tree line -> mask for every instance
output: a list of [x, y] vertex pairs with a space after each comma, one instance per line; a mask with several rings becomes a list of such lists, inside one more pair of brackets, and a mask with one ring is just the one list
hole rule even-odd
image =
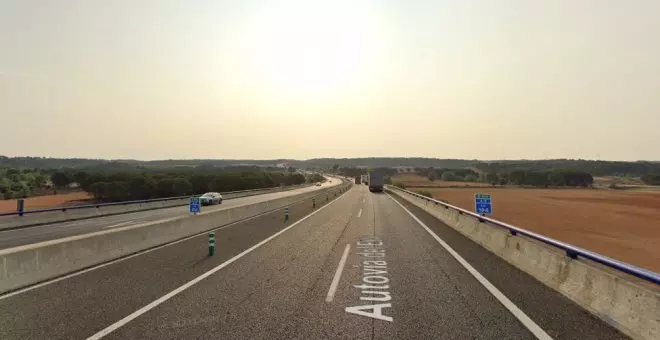
[[530, 170], [517, 170], [498, 173], [494, 172], [478, 173], [470, 169], [426, 169], [427, 178], [432, 181], [439, 179], [444, 181], [471, 182], [484, 182], [493, 185], [504, 185], [508, 184], [526, 186], [540, 186], [544, 187], [557, 186], [584, 187], [593, 185], [593, 176], [588, 172], [569, 170], [538, 171]]
[[660, 162], [639, 161], [633, 162], [611, 161], [578, 160], [568, 159], [557, 159], [553, 160], [527, 160], [491, 162], [487, 163], [483, 162], [475, 165], [475, 168], [487, 173], [504, 173], [517, 170], [526, 171], [561, 171], [564, 169], [569, 169], [574, 171], [590, 173], [594, 176], [624, 176], [628, 175], [637, 177], [649, 174], [660, 173]]
[[642, 182], [648, 185], [660, 185], [660, 173], [655, 173], [657, 174], [647, 174], [641, 177]]
[[[221, 192], [268, 188], [303, 184], [308, 180], [301, 173], [249, 172], [239, 172], [197, 173], [193, 172], [175, 173], [95, 173], [77, 172], [67, 179], [77, 181], [83, 190], [93, 195], [97, 200], [106, 201], [119, 201], [148, 199], [199, 194], [206, 192]], [[52, 175], [60, 177], [63, 173], [59, 172]]]
[[8, 157], [0, 155], [0, 167], [19, 168], [61, 169], [66, 168], [84, 169], [92, 167], [120, 170], [170, 168], [184, 168], [206, 167], [214, 171], [224, 168], [254, 167], [260, 169], [246, 171], [261, 171], [275, 169], [275, 164], [286, 163], [298, 168], [319, 168], [328, 170], [335, 165], [340, 168], [355, 168], [362, 166], [373, 168], [390, 168], [398, 166], [407, 166], [426, 169], [431, 168], [449, 168], [453, 169], [473, 167], [484, 173], [506, 173], [517, 170], [530, 171], [553, 171], [565, 169], [590, 173], [594, 176], [623, 176], [627, 175], [638, 177], [650, 174], [660, 174], [660, 162], [644, 161], [627, 162], [623, 161], [608, 161], [573, 159], [529, 160], [505, 160], [490, 162], [475, 160], [448, 159], [410, 157], [377, 157], [355, 158], [322, 158], [303, 160], [274, 159], [270, 160], [226, 160], [221, 159], [169, 160], [142, 161], [136, 160], [111, 160], [71, 158], [67, 159], [38, 157]]
[[199, 194], [210, 191], [224, 192], [303, 184], [307, 181], [323, 181], [322, 177], [307, 178], [292, 168], [278, 172], [236, 172], [203, 170], [199, 171], [194, 168], [184, 169], [166, 169], [143, 171], [116, 171], [112, 169], [77, 170], [73, 169], [54, 170], [50, 169], [28, 169], [0, 168], [0, 193], [3, 199], [22, 198], [47, 191], [54, 193], [75, 183], [83, 190], [91, 194], [99, 201], [116, 201], [158, 198]]
[[480, 161], [474, 160], [450, 159], [427, 158], [419, 157], [364, 157], [362, 158], [321, 158], [309, 159], [301, 162], [298, 166], [305, 166], [327, 168], [336, 165], [343, 168], [356, 168], [360, 166], [371, 168], [392, 168], [398, 166], [423, 167], [425, 168], [432, 167], [445, 167], [458, 168], [472, 166]]
[[[434, 181], [440, 179], [444, 181], [459, 181], [474, 182], [479, 181], [479, 174], [471, 169], [451, 169], [447, 168], [437, 169], [431, 168], [426, 171], [428, 180]], [[419, 172], [423, 173], [425, 172], [421, 168]]]
[[508, 173], [500, 174], [489, 173], [486, 176], [491, 184], [509, 184], [518, 185], [541, 186], [545, 187], [554, 186], [583, 187], [587, 187], [593, 185], [593, 177], [590, 173], [579, 171], [566, 170], [544, 171], [529, 171], [517, 170]]
[[334, 164], [331, 170], [334, 173], [348, 177], [355, 177], [368, 174], [369, 171], [373, 171], [381, 173], [384, 177], [392, 176], [397, 174], [397, 170], [395, 168], [379, 167], [371, 168], [367, 169], [367, 168], [344, 167], [340, 167], [339, 164]]
[[37, 192], [49, 189], [48, 181], [50, 177], [50, 172], [45, 170], [25, 168], [26, 169], [4, 168], [0, 168], [0, 198], [5, 199], [20, 198], [27, 197]]
[[556, 187], [566, 186], [571, 187], [587, 187], [593, 185], [593, 176], [586, 172], [567, 170], [543, 171], [531, 171], [518, 170], [505, 173], [485, 173], [480, 176], [481, 180], [492, 185], [504, 185], [508, 184], [526, 186], [549, 187], [551, 186]]

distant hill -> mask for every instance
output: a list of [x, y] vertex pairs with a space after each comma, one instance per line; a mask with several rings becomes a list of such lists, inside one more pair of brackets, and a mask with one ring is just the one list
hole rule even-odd
[[477, 160], [445, 159], [412, 157], [410, 158], [399, 157], [372, 157], [368, 158], [319, 158], [306, 160], [305, 162], [308, 166], [327, 167], [331, 167], [336, 164], [342, 167], [353, 167], [362, 166], [375, 168], [378, 167], [385, 167], [408, 166], [422, 168], [436, 167], [447, 168], [461, 168], [471, 166], [481, 162]]
[[431, 158], [406, 158], [400, 157], [385, 158], [381, 157], [363, 158], [321, 158], [305, 160], [282, 159], [262, 160], [238, 159], [234, 160], [220, 159], [200, 159], [178, 160], [173, 159], [148, 161], [130, 160], [113, 160], [66, 158], [24, 157], [10, 157], [0, 156], [0, 166], [22, 168], [61, 168], [65, 167], [76, 168], [81, 168], [100, 165], [105, 166], [139, 166], [188, 167], [201, 165], [218, 167], [233, 166], [259, 166], [266, 167], [281, 164], [288, 164], [295, 167], [313, 167], [322, 168], [331, 167], [337, 164], [341, 167], [354, 167], [358, 166], [371, 167], [383, 167], [406, 166], [427, 168], [428, 167], [445, 167], [458, 168], [472, 166], [480, 162], [476, 160], [441, 159]]
[[0, 155], [0, 166], [16, 168], [54, 168], [73, 167], [75, 168], [92, 166], [102, 164], [110, 163], [111, 161], [107, 160], [97, 159], [67, 158], [56, 158], [34, 157], [8, 157]]
[[595, 176], [621, 176], [626, 175], [639, 177], [648, 174], [660, 174], [660, 161], [645, 161], [629, 162], [564, 159], [542, 160], [496, 160], [490, 161], [409, 157], [377, 157], [355, 158], [317, 158], [305, 160], [282, 159], [262, 160], [238, 159], [196, 159], [178, 160], [174, 159], [149, 161], [131, 160], [114, 160], [70, 158], [22, 157], [10, 157], [0, 156], [0, 167], [53, 169], [66, 168], [99, 168], [111, 170], [151, 168], [189, 168], [193, 167], [214, 168], [218, 167], [239, 169], [243, 168], [250, 169], [260, 168], [270, 170], [283, 167], [330, 169], [336, 165], [341, 168], [363, 167], [372, 168], [387, 168], [403, 166], [418, 168], [472, 169], [481, 173], [493, 172], [498, 173], [520, 170], [535, 171], [572, 170], [588, 172]]
[[64, 168], [84, 168], [100, 166], [121, 168], [122, 167], [193, 167], [202, 165], [207, 166], [223, 167], [230, 166], [255, 166], [266, 167], [294, 161], [288, 160], [253, 160], [193, 159], [179, 160], [173, 159], [163, 160], [145, 161], [128, 159], [120, 160], [89, 159], [77, 158], [58, 158], [36, 157], [12, 157], [0, 156], [0, 166], [4, 167], [21, 168], [49, 168], [53, 169]]

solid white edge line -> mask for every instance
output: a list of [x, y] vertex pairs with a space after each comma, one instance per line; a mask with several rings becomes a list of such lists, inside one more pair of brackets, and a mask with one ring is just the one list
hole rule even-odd
[[112, 225], [106, 226], [104, 226], [100, 229], [109, 229], [117, 227], [128, 224], [133, 223], [136, 221], [134, 220], [129, 220], [124, 222]]
[[418, 218], [404, 206], [391, 196], [388, 194], [386, 195], [397, 204], [406, 212], [421, 226], [447, 251], [481, 284], [507, 309], [538, 339], [547, 340], [551, 340], [554, 338], [551, 337], [520, 309], [473, 267], [442, 239], [438, 236]]
[[86, 340], [95, 340], [100, 339], [152, 309], [192, 286], [251, 252], [302, 222], [338, 201], [338, 199], [345, 196], [343, 195], [309, 214], [292, 224], [258, 243], [219, 265], [183, 285], [164, 295], [118, 321], [91, 336]]
[[362, 214], [362, 209], [361, 207], [357, 215], [357, 218], [360, 218]]
[[338, 286], [345, 264], [350, 250], [350, 244], [347, 244], [340, 260], [326, 297], [326, 302], [332, 302]]

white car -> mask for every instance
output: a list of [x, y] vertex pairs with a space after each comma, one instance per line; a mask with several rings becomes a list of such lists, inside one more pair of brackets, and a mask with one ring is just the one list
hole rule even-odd
[[321, 183], [320, 182], [316, 182], [315, 186], [316, 185], [317, 186], [321, 186]]
[[220, 193], [214, 192], [208, 192], [200, 196], [200, 204], [203, 205], [208, 205], [221, 204], [223, 199], [222, 195]]

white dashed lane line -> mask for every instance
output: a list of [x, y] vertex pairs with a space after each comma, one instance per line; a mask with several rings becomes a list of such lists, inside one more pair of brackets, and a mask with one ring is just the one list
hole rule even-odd
[[338, 286], [348, 255], [350, 251], [350, 244], [347, 244], [340, 260], [336, 271], [332, 281], [325, 301], [328, 302], [332, 302]]

